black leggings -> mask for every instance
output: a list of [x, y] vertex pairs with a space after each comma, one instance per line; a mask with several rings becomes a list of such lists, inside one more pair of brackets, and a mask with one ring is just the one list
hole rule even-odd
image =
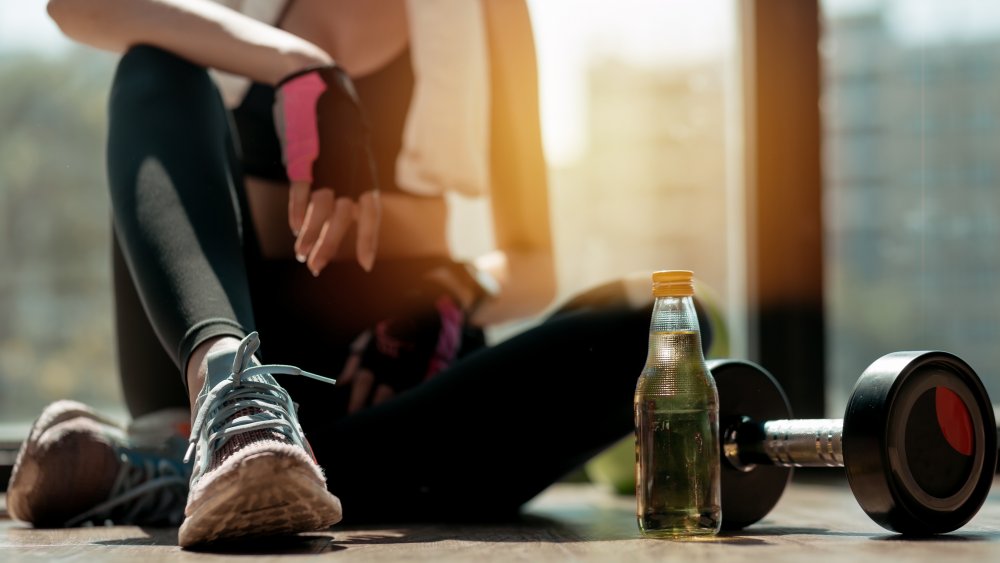
[[[108, 158], [115, 230], [115, 288], [121, 374], [129, 407], [134, 416], [168, 406], [186, 406], [186, 396], [178, 372], [196, 345], [217, 334], [241, 337], [252, 329], [260, 332], [267, 361], [292, 364], [334, 377], [339, 372], [351, 337], [372, 319], [342, 313], [354, 301], [377, 310], [379, 302], [357, 292], [342, 297], [348, 290], [377, 286], [356, 266], [338, 265], [315, 280], [300, 263], [261, 260], [247, 210], [237, 151], [219, 94], [205, 70], [152, 47], [135, 47], [121, 59], [111, 94]], [[612, 285], [574, 303], [535, 327], [498, 345], [471, 352], [433, 379], [386, 402], [347, 416], [332, 406], [331, 387], [311, 381], [280, 380], [299, 403], [303, 426], [333, 491], [342, 499], [348, 519], [497, 517], [510, 514], [544, 488], [632, 429], [632, 393], [646, 354], [650, 308], [628, 308], [619, 287]], [[379, 264], [374, 272], [390, 278], [424, 266], [410, 263]]]

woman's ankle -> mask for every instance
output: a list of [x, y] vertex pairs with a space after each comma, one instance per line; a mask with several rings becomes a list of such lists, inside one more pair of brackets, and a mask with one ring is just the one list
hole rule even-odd
[[189, 358], [185, 373], [188, 389], [189, 399], [193, 417], [195, 413], [195, 406], [197, 398], [203, 386], [207, 373], [207, 358], [210, 353], [218, 351], [236, 351], [240, 344], [240, 339], [230, 336], [221, 336], [208, 339], [197, 346], [192, 352]]

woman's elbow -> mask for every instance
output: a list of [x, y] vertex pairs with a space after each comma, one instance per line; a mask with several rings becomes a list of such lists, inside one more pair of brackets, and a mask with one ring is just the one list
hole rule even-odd
[[49, 16], [57, 25], [63, 34], [75, 41], [103, 49], [118, 51], [122, 50], [123, 45], [108, 33], [108, 26], [105, 22], [109, 21], [112, 10], [106, 3], [93, 0], [48, 0], [46, 8]]
[[73, 0], [48, 0], [46, 7], [47, 12], [49, 16], [65, 34], [69, 35], [66, 31], [67, 27], [72, 27], [72, 21], [76, 12], [74, 9], [74, 3], [80, 3]]

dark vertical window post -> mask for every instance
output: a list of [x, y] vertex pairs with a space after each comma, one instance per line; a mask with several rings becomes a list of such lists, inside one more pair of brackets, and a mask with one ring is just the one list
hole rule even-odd
[[746, 182], [749, 344], [751, 357], [774, 374], [785, 388], [797, 417], [824, 417], [824, 378], [825, 356], [823, 306], [823, 249], [821, 199], [820, 69], [819, 64], [820, 9], [818, 0], [754, 0], [740, 3], [744, 62], [743, 66], [746, 126]]

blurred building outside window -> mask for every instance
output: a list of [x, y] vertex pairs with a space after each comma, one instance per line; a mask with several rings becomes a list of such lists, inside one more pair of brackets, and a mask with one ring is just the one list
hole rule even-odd
[[854, 382], [866, 366], [884, 353], [898, 350], [941, 349], [958, 354], [972, 365], [983, 379], [996, 406], [1000, 397], [1000, 300], [996, 299], [1000, 260], [996, 242], [1000, 231], [1000, 194], [996, 186], [1000, 133], [1000, 3], [972, 1], [898, 0], [869, 1], [823, 0], [825, 34], [821, 47], [825, 78], [823, 94], [827, 318], [828, 412], [842, 412]]

